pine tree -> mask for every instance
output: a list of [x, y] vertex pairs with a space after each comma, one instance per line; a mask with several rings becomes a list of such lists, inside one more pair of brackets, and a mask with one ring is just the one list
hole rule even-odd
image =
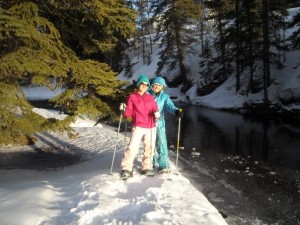
[[260, 48], [261, 30], [261, 18], [260, 13], [258, 9], [259, 1], [261, 0], [256, 0], [251, 2], [244, 0], [242, 3], [242, 8], [244, 12], [241, 19], [242, 21], [242, 26], [244, 29], [242, 36], [243, 36], [243, 44], [242, 42], [243, 53], [241, 56], [241, 70], [245, 71], [249, 70], [248, 75], [249, 79], [248, 80], [247, 89], [246, 93], [255, 93], [260, 88], [256, 88], [255, 77], [255, 72], [257, 65], [259, 61], [260, 52], [261, 46]]
[[151, 18], [152, 11], [151, 13], [150, 2], [152, 1], [146, 0], [137, 0], [134, 4], [138, 13], [137, 28], [137, 30], [135, 38], [135, 46], [136, 48], [142, 50], [137, 54], [142, 57], [143, 64], [148, 66], [151, 62], [151, 55], [153, 52], [152, 40], [153, 26], [151, 22], [152, 16]]
[[214, 49], [213, 62], [214, 74], [213, 83], [223, 83], [231, 74], [233, 70], [232, 67], [232, 61], [234, 61], [234, 51], [232, 51], [232, 48], [235, 37], [232, 33], [235, 32], [232, 21], [234, 18], [234, 14], [235, 4], [233, 4], [232, 0], [224, 0], [222, 1], [213, 0], [205, 2], [209, 10], [209, 14], [208, 18], [210, 21], [214, 21], [214, 32], [213, 43]]
[[190, 26], [200, 13], [195, 1], [191, 0], [155, 0], [152, 5], [155, 9], [154, 14], [158, 20], [158, 27], [156, 40], [160, 40], [160, 46], [162, 49], [159, 54], [158, 68], [156, 72], [158, 74], [165, 71], [168, 71], [169, 80], [173, 80], [176, 79], [178, 83], [182, 82], [185, 88], [188, 88], [190, 84], [188, 77], [189, 70], [185, 63], [185, 56], [190, 51], [189, 47], [196, 43], [196, 39], [193, 34], [193, 30]]
[[[0, 53], [1, 57], [0, 64], [0, 97], [2, 104], [0, 114], [0, 143], [6, 143], [13, 142], [16, 138], [25, 139], [38, 131], [49, 129], [68, 130], [68, 124], [74, 119], [74, 115], [83, 114], [100, 117], [111, 114], [112, 107], [111, 103], [119, 98], [122, 93], [120, 87], [125, 83], [116, 80], [116, 75], [107, 64], [107, 55], [112, 53], [120, 42], [130, 35], [134, 28], [132, 23], [135, 16], [131, 10], [124, 6], [122, 0], [100, 1], [96, 0], [92, 1], [36, 1], [8, 1], [0, 0]], [[65, 92], [51, 100], [60, 105], [72, 101], [73, 115], [60, 122], [53, 120], [46, 120], [32, 112], [32, 108], [21, 91], [20, 84], [27, 84], [47, 86], [51, 89], [58, 87], [63, 87]]]
[[[295, 31], [293, 32], [289, 38], [291, 41], [291, 46], [290, 44], [291, 49], [300, 49], [300, 10], [298, 10], [298, 11], [294, 17], [293, 17], [291, 22], [288, 25], [288, 27], [296, 27]], [[300, 60], [296, 66], [297, 68], [300, 64]]]
[[282, 35], [277, 30], [281, 30], [285, 27], [284, 18], [287, 14], [284, 4], [281, 0], [272, 1], [266, 0], [262, 0], [261, 5], [262, 30], [262, 44], [261, 59], [263, 67], [262, 71], [262, 75], [264, 96], [264, 102], [267, 106], [269, 102], [268, 95], [268, 88], [271, 84], [271, 77], [270, 70], [271, 66], [276, 67], [274, 68], [280, 69], [284, 67], [283, 63], [280, 59], [280, 51], [286, 47], [282, 45]]
[[[254, 92], [264, 89], [266, 102], [267, 102], [267, 88], [271, 85], [270, 70], [271, 66], [279, 69], [283, 67], [283, 62], [280, 60], [282, 51], [286, 49], [286, 45], [280, 31], [285, 27], [283, 18], [286, 14], [286, 10], [283, 1], [279, 0], [275, 1], [261, 0], [250, 1], [244, 0], [228, 0], [218, 1], [212, 0], [205, 3], [209, 9], [211, 19], [215, 19], [215, 34], [217, 34], [213, 45], [216, 52], [213, 59], [214, 64], [214, 68], [220, 68], [215, 73], [215, 78], [221, 81], [227, 80], [227, 76], [231, 74], [235, 64], [236, 82], [236, 92], [245, 92], [245, 86], [249, 87], [247, 91]], [[249, 75], [249, 84], [241, 80], [241, 76]]]

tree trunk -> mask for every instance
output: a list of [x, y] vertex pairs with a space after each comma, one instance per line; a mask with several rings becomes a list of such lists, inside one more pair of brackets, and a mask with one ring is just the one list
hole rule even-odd
[[181, 39], [180, 33], [179, 26], [176, 25], [176, 22], [175, 25], [175, 30], [176, 46], [178, 53], [178, 58], [180, 73], [180, 75], [182, 79], [184, 86], [186, 86], [188, 85], [187, 80], [187, 76], [186, 71], [187, 73], [184, 63], [184, 51], [180, 41]]
[[263, 32], [263, 84], [264, 96], [264, 100], [265, 104], [268, 104], [269, 100], [268, 99], [268, 89], [267, 91], [269, 78], [270, 73], [269, 66], [269, 47], [268, 20], [268, 0], [262, 0], [262, 12]]
[[240, 82], [240, 37], [239, 39], [240, 31], [240, 27], [239, 10], [239, 0], [236, 0], [235, 10], [236, 16], [236, 92], [239, 91], [241, 85]]

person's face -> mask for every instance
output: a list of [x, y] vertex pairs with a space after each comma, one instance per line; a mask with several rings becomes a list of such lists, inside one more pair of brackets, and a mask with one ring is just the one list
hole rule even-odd
[[153, 89], [154, 93], [158, 93], [163, 89], [163, 85], [157, 84], [153, 84], [152, 87], [152, 91]]
[[148, 83], [147, 83], [141, 82], [143, 83], [140, 83], [138, 88], [140, 92], [146, 92], [148, 89]]

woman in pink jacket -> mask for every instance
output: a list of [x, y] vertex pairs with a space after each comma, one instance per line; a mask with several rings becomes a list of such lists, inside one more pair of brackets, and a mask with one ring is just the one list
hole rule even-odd
[[155, 121], [160, 116], [158, 107], [155, 101], [153, 96], [147, 93], [148, 88], [150, 85], [149, 79], [145, 75], [140, 75], [137, 81], [137, 85], [138, 89], [136, 93], [130, 94], [127, 100], [126, 105], [121, 104], [120, 108], [122, 111], [124, 110], [123, 116], [126, 118], [132, 118], [132, 131], [130, 141], [125, 151], [121, 164], [122, 171], [121, 176], [122, 179], [126, 179], [132, 175], [133, 165], [134, 160], [138, 152], [139, 148], [140, 141], [143, 140], [144, 150], [144, 155], [142, 160], [142, 164], [141, 173], [149, 176], [153, 176], [152, 165], [152, 161], [154, 153], [156, 134], [156, 125]]

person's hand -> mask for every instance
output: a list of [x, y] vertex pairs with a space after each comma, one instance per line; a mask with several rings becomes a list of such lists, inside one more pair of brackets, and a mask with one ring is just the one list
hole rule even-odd
[[182, 109], [178, 109], [175, 113], [176, 117], [179, 118], [183, 118], [183, 110]]
[[126, 107], [126, 104], [125, 103], [121, 103], [119, 107], [120, 112], [121, 111], [125, 111]]
[[153, 113], [155, 114], [154, 115], [155, 119], [160, 119], [160, 113], [161, 112], [157, 111]]

